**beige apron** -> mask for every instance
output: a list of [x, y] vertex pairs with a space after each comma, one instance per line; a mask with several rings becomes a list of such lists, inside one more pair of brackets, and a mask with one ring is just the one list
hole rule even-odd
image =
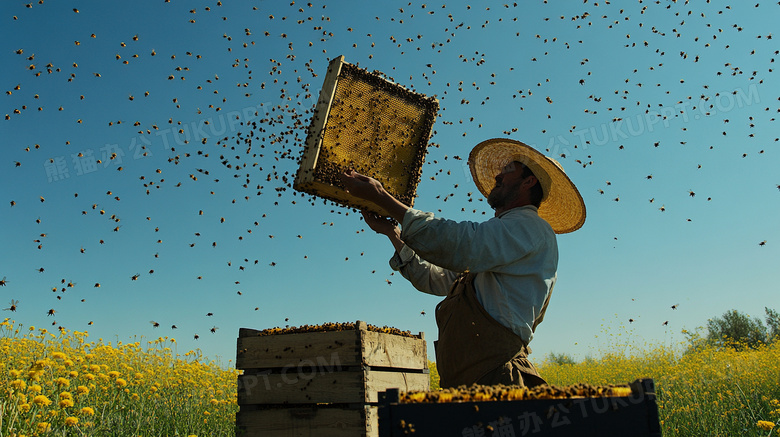
[[[527, 358], [531, 351], [521, 337], [489, 315], [476, 298], [476, 292], [473, 285], [475, 273], [467, 273], [456, 280], [447, 296], [436, 308], [436, 319], [439, 330], [439, 339], [434, 343], [441, 388], [478, 383], [483, 385], [510, 384], [532, 386], [545, 383], [533, 365]], [[549, 299], [549, 295], [532, 327], [533, 330], [542, 321]]]

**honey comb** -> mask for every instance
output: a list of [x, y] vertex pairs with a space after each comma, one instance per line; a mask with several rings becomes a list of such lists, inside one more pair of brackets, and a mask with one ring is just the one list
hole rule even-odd
[[[305, 325], [294, 327], [287, 327], [283, 328], [277, 327], [265, 329], [266, 330], [257, 331], [252, 335], [261, 336], [292, 334], [311, 332], [320, 332], [343, 331], [354, 330], [359, 329], [358, 324], [353, 322], [336, 323], [332, 322], [327, 322], [319, 325]], [[403, 331], [397, 328], [385, 326], [380, 327], [375, 325], [367, 324], [366, 329], [370, 331], [413, 338], [418, 338], [409, 331]]]
[[530, 388], [518, 386], [511, 386], [501, 385], [491, 386], [473, 385], [469, 387], [463, 386], [428, 392], [422, 391], [401, 393], [400, 403], [440, 403], [463, 402], [502, 401], [542, 399], [559, 399], [628, 396], [632, 395], [632, 389], [626, 385], [593, 385], [580, 383], [568, 386], [542, 385]]
[[413, 206], [417, 186], [421, 177], [423, 162], [438, 108], [437, 100], [412, 91], [386, 79], [379, 72], [370, 72], [343, 61], [345, 57], [341, 56], [331, 62], [313, 115], [299, 169], [296, 175], [294, 186], [296, 190], [330, 200], [347, 207], [372, 210], [382, 215], [388, 215], [381, 208], [350, 195], [343, 188], [338, 174], [350, 169], [378, 180], [390, 194], [409, 206]]

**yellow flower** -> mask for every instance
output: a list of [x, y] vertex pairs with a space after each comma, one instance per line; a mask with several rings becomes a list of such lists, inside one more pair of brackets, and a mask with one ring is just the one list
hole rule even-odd
[[127, 383], [124, 379], [120, 378], [119, 377], [116, 381], [116, 385], [119, 387], [124, 387], [128, 384]]
[[60, 352], [55, 352], [53, 353], [52, 354], [52, 358], [57, 359], [65, 359], [66, 357], [66, 355], [64, 353]]
[[67, 379], [62, 377], [55, 379], [55, 382], [58, 386], [63, 387], [68, 387], [70, 383], [71, 382]]
[[214, 406], [218, 405], [219, 403], [220, 402], [216, 399], [212, 398], [209, 402]]
[[78, 372], [76, 371], [70, 371], [69, 373], [69, 377], [74, 378], [78, 377]]
[[775, 423], [768, 421], [759, 420], [757, 423], [757, 426], [764, 431], [770, 431], [775, 427]]
[[14, 389], [22, 390], [26, 389], [27, 385], [25, 381], [23, 380], [17, 379], [13, 381], [11, 381], [11, 387], [16, 388]]
[[89, 370], [92, 372], [96, 372], [94, 373], [100, 372], [101, 369], [99, 365], [93, 364], [89, 366]]
[[50, 430], [50, 424], [47, 422], [39, 422], [37, 426], [39, 432], [46, 432]]
[[94, 415], [95, 413], [93, 408], [89, 407], [82, 407], [80, 410], [80, 414], [85, 415]]
[[22, 412], [27, 412], [31, 409], [31, 405], [28, 403], [23, 403], [25, 404], [21, 404], [19, 407]]
[[84, 375], [85, 378], [89, 380], [94, 380], [95, 378], [94, 374], [88, 373]]
[[38, 395], [33, 398], [33, 403], [34, 403], [39, 406], [44, 407], [42, 406], [47, 406], [51, 404], [51, 400], [50, 400], [44, 395]]
[[68, 426], [75, 426], [78, 422], [78, 418], [76, 417], [70, 416], [65, 419], [65, 424]]
[[65, 392], [61, 392], [59, 395], [61, 399], [72, 399], [72, 395], [70, 392], [64, 391]]
[[21, 373], [19, 370], [12, 369], [9, 373], [11, 377], [17, 378]]
[[34, 384], [30, 386], [29, 387], [29, 391], [33, 392], [34, 393], [39, 393], [42, 391], [42, 387], [40, 385]]
[[66, 408], [72, 407], [74, 404], [73, 400], [71, 399], [61, 399], [59, 403], [59, 407], [63, 409]]
[[63, 364], [67, 367], [73, 366], [73, 364], [74, 364], [72, 360], [67, 359], [65, 360], [64, 360]]
[[77, 393], [80, 395], [85, 395], [89, 393], [89, 388], [85, 386], [81, 385], [80, 384], [77, 388]]
[[120, 372], [116, 371], [110, 371], [109, 373], [108, 371], [108, 376], [112, 378], [117, 378], [120, 374]]

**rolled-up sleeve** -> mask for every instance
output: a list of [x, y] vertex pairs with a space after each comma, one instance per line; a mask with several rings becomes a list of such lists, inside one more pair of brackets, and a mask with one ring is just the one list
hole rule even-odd
[[451, 271], [430, 263], [422, 259], [409, 247], [404, 245], [400, 251], [396, 252], [390, 261], [390, 265], [393, 270], [400, 272], [403, 277], [410, 281], [415, 288], [425, 293], [440, 296], [447, 296], [451, 285], [459, 273]]

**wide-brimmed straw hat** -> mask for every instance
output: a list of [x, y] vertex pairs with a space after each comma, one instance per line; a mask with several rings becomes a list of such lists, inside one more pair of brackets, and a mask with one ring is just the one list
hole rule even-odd
[[524, 143], [510, 139], [497, 138], [481, 142], [471, 151], [468, 162], [474, 182], [481, 193], [487, 197], [495, 185], [495, 178], [510, 162], [517, 161], [529, 167], [541, 185], [543, 193], [542, 201], [538, 209], [538, 214], [550, 224], [555, 233], [560, 234], [572, 232], [580, 228], [585, 223], [586, 211], [584, 202], [578, 190], [557, 161], [542, 154]]

